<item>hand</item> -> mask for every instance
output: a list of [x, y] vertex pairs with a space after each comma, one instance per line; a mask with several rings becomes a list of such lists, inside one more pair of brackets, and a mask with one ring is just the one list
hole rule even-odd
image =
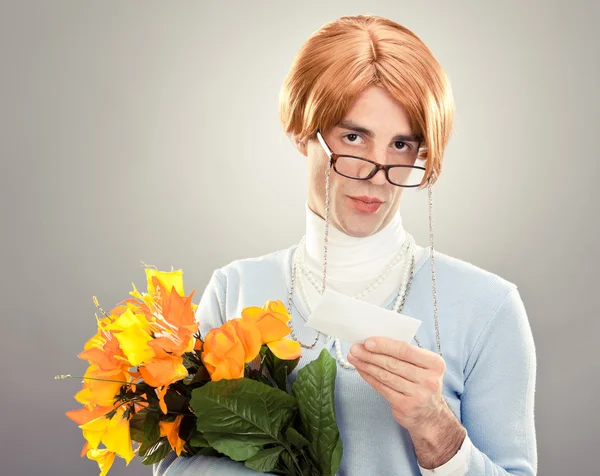
[[[422, 349], [405, 342], [379, 337], [367, 339], [366, 345], [356, 344], [352, 346], [348, 361], [355, 366], [362, 378], [385, 398], [390, 403], [394, 419], [412, 434], [424, 433], [430, 429], [439, 425], [440, 421], [445, 418], [450, 411], [442, 395], [443, 381], [446, 365], [441, 356], [426, 349]], [[371, 349], [370, 344], [375, 344]]]

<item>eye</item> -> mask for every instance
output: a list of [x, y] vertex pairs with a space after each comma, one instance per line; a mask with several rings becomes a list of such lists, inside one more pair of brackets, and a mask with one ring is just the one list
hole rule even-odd
[[361, 137], [359, 135], [354, 133], [350, 133], [343, 136], [345, 138], [351, 143], [356, 143], [356, 139]]
[[406, 143], [401, 141], [396, 141], [395, 144], [397, 148], [397, 150], [402, 151], [410, 150], [411, 146]]

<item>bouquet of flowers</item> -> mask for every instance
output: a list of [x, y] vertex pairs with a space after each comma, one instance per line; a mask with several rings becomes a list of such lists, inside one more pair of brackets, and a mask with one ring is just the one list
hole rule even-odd
[[132, 298], [124, 300], [107, 314], [94, 300], [103, 317], [97, 318], [98, 332], [87, 341], [78, 357], [90, 363], [83, 377], [61, 375], [56, 378], [82, 378], [84, 383], [74, 397], [84, 407], [65, 414], [81, 427], [85, 441], [81, 454], [98, 463], [101, 476], [106, 475], [117, 455], [125, 459], [127, 466], [137, 453], [147, 466], [160, 461], [172, 451], [183, 458], [199, 454], [228, 457], [256, 471], [298, 476], [335, 475], [340, 465], [342, 446], [335, 417], [334, 388], [336, 373], [336, 362], [325, 349], [319, 357], [300, 370], [292, 387], [287, 379], [300, 360], [301, 349], [298, 343], [288, 339], [290, 315], [281, 301], [267, 301], [263, 307], [246, 307], [240, 316], [210, 331], [202, 341], [195, 318], [196, 305], [191, 302], [194, 292], [185, 297], [182, 270], [163, 272], [146, 267], [147, 293], [140, 293], [133, 284]]

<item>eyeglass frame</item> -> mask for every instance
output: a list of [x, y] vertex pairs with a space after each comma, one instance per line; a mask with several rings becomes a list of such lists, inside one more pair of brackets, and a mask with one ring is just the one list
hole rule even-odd
[[[391, 181], [389, 177], [389, 169], [401, 167], [404, 168], [420, 169], [425, 172], [427, 168], [419, 166], [398, 164], [384, 165], [363, 157], [354, 156], [345, 154], [338, 154], [333, 152], [328, 145], [318, 128], [316, 134], [321, 145], [329, 158], [329, 167], [333, 167], [334, 171], [340, 175], [347, 178], [357, 180], [369, 180], [375, 176], [380, 170], [383, 170], [387, 181], [392, 185], [407, 188], [413, 188], [418, 187], [422, 184], [412, 185], [400, 185]], [[336, 168], [336, 162], [341, 157], [348, 157], [361, 160], [373, 164], [376, 168], [367, 177], [361, 178], [351, 177], [341, 173]], [[433, 172], [427, 180], [430, 181], [432, 177]], [[418, 156], [418, 151], [421, 147], [417, 147], [417, 158]], [[419, 146], [420, 146], [422, 140], [419, 140]], [[425, 145], [423, 148], [428, 149]]]

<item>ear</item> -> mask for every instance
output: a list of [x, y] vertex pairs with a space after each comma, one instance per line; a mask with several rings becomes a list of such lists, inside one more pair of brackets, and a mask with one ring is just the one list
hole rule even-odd
[[307, 155], [307, 146], [305, 141], [302, 141], [294, 140], [294, 143], [299, 152], [306, 157]]

